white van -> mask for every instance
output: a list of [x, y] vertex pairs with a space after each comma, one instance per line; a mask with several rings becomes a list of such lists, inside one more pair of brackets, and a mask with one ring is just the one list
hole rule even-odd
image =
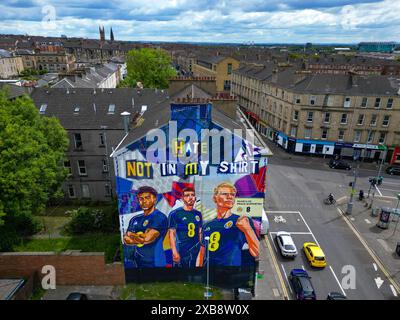
[[266, 213], [264, 209], [263, 208], [262, 215], [261, 231], [260, 234], [262, 235], [266, 235], [268, 233], [269, 227], [269, 221]]

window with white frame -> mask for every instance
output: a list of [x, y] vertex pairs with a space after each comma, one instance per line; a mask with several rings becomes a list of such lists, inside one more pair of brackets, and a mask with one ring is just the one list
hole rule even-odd
[[388, 109], [392, 109], [393, 108], [393, 104], [394, 100], [393, 98], [389, 98], [387, 104], [386, 108]]
[[75, 187], [72, 185], [68, 185], [68, 194], [69, 198], [76, 198], [76, 196]]
[[322, 140], [326, 140], [328, 137], [328, 129], [323, 129], [322, 132], [321, 138]]
[[376, 126], [377, 124], [377, 120], [378, 116], [377, 114], [373, 114], [371, 118], [370, 126]]
[[343, 130], [339, 130], [338, 139], [338, 141], [343, 141], [344, 139], [345, 131]]
[[354, 132], [354, 142], [360, 142], [361, 138], [361, 131], [357, 130]]
[[349, 97], [345, 97], [344, 106], [346, 108], [350, 108], [351, 104], [351, 98]]
[[304, 133], [304, 138], [307, 139], [311, 139], [312, 137], [312, 129], [310, 128], [305, 128]]
[[389, 115], [385, 115], [382, 123], [382, 126], [386, 127], [389, 126], [390, 118], [390, 116]]
[[374, 106], [376, 109], [379, 109], [381, 105], [381, 98], [376, 98]]
[[64, 168], [68, 170], [68, 175], [72, 175], [72, 169], [70, 160], [65, 160], [64, 163]]
[[330, 115], [332, 115], [328, 112], [327, 111], [324, 115], [324, 123], [329, 123], [330, 121]]
[[82, 191], [82, 198], [90, 198], [90, 192], [89, 185], [85, 184], [83, 184], [81, 185]]
[[87, 171], [85, 163], [85, 160], [78, 160], [78, 169], [79, 175], [84, 176], [88, 175], [87, 174]]
[[290, 134], [292, 137], [296, 137], [297, 133], [297, 127], [291, 127], [291, 132]]
[[293, 114], [293, 119], [294, 121], [298, 121], [299, 115], [299, 111], [295, 110]]
[[344, 113], [343, 115], [342, 113], [341, 120], [341, 124], [347, 124], [348, 118], [348, 114]]
[[367, 143], [373, 143], [374, 138], [375, 134], [374, 131], [370, 131], [368, 134]]
[[381, 132], [379, 138], [379, 142], [380, 144], [384, 144], [386, 139], [386, 134], [385, 132]]
[[314, 113], [311, 111], [309, 111], [307, 117], [307, 122], [313, 122], [313, 117]]
[[310, 105], [315, 105], [316, 103], [316, 96], [310, 96]]
[[83, 145], [82, 142], [82, 138], [80, 133], [75, 133], [74, 135], [74, 139], [75, 149], [81, 149]]
[[363, 125], [365, 116], [364, 114], [360, 114], [358, 118], [357, 125]]
[[367, 108], [368, 103], [368, 99], [367, 97], [363, 97], [361, 104], [361, 108]]

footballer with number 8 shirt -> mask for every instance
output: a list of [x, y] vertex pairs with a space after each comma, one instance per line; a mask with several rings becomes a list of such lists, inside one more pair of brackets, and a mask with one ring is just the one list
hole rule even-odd
[[203, 229], [202, 246], [199, 253], [196, 265], [200, 267], [207, 262], [206, 251], [204, 245], [206, 246], [205, 237], [209, 237], [208, 243], [210, 266], [242, 266], [242, 248], [246, 242], [248, 246], [250, 255], [254, 258], [258, 257], [259, 253], [259, 243], [252, 220], [245, 216], [241, 216], [234, 214], [231, 210], [235, 204], [235, 200], [237, 189], [229, 183], [220, 183], [214, 190], [214, 194], [213, 199], [217, 208], [217, 217], [204, 224]]
[[184, 205], [183, 207], [173, 210], [169, 216], [169, 238], [173, 256], [174, 267], [175, 266], [186, 268], [194, 268], [196, 265], [196, 260], [200, 249], [200, 245], [202, 230], [202, 216], [200, 212], [194, 209], [194, 207], [196, 200], [195, 190], [189, 187], [182, 190], [183, 197], [182, 198]]

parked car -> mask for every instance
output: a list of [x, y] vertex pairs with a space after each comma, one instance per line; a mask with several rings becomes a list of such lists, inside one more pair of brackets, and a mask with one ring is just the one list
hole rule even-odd
[[311, 266], [315, 267], [322, 268], [326, 267], [327, 264], [324, 252], [322, 250], [317, 244], [311, 242], [307, 242], [303, 244], [303, 248], [305, 255]]
[[386, 169], [386, 173], [390, 175], [400, 175], [400, 166], [390, 166]]
[[347, 297], [340, 293], [336, 292], [330, 292], [327, 297], [327, 300], [347, 300]]
[[329, 166], [330, 168], [339, 169], [351, 170], [352, 167], [346, 162], [342, 160], [339, 160], [331, 159], [329, 163]]
[[66, 299], [67, 300], [89, 300], [86, 294], [77, 292], [73, 292], [71, 293], [70, 293]]
[[297, 300], [316, 300], [316, 294], [313, 286], [311, 280], [311, 278], [305, 270], [301, 269], [293, 269], [290, 273], [289, 277], [289, 281], [294, 291]]
[[288, 232], [281, 231], [276, 234], [276, 240], [279, 247], [281, 253], [283, 257], [288, 257], [295, 258], [298, 254], [296, 246], [291, 236]]

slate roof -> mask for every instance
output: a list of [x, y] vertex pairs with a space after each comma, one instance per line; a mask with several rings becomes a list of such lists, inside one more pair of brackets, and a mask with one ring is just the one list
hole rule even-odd
[[7, 91], [8, 89], [9, 96], [8, 94], [9, 99], [14, 99], [22, 96], [25, 94], [29, 95], [30, 91], [30, 89], [26, 87], [17, 86], [17, 85], [10, 84], [4, 83], [6, 84], [0, 83], [0, 90], [4, 89], [2, 88], [6, 88]]
[[[169, 101], [167, 91], [156, 91], [152, 89], [143, 89], [140, 94], [136, 89], [127, 88], [113, 89], [88, 89], [84, 88], [70, 89], [68, 94], [66, 89], [52, 88], [35, 88], [31, 96], [38, 109], [44, 104], [47, 104], [45, 115], [58, 117], [63, 127], [68, 130], [73, 129], [98, 129], [103, 125], [108, 126], [108, 129], [124, 129], [122, 116], [120, 114], [125, 111], [131, 112], [131, 118], [136, 112], [140, 112], [142, 105], [147, 105], [149, 110], [164, 102]], [[108, 114], [109, 106], [115, 104], [115, 110], [114, 114]], [[74, 110], [79, 105], [79, 112], [75, 114]], [[134, 106], [131, 105], [133, 100]]]

